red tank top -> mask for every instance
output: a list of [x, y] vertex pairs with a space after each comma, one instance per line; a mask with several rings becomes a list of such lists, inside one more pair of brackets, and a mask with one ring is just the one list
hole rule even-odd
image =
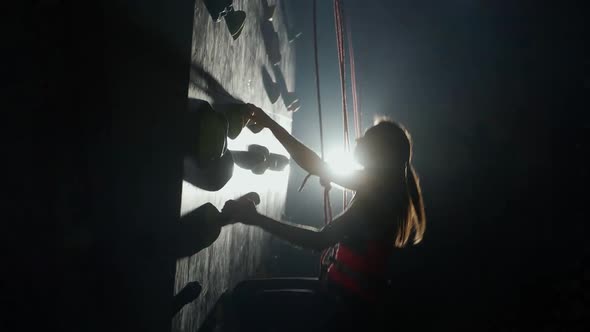
[[391, 242], [384, 242], [370, 241], [365, 244], [362, 252], [354, 249], [349, 245], [342, 242], [337, 244], [327, 256], [327, 262], [326, 280], [366, 300], [371, 301], [376, 300], [380, 292], [385, 285], [387, 277], [387, 267], [393, 246]]

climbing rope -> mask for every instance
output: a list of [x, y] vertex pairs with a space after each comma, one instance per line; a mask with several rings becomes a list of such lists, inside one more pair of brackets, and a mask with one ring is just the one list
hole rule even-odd
[[347, 151], [350, 149], [350, 135], [348, 121], [348, 116], [345, 69], [346, 69], [346, 60], [343, 34], [346, 32], [348, 48], [348, 54], [350, 69], [350, 76], [351, 92], [353, 107], [353, 116], [355, 135], [357, 138], [361, 136], [361, 124], [356, 81], [356, 73], [354, 51], [352, 40], [352, 35], [350, 27], [350, 20], [345, 22], [343, 0], [334, 0], [334, 9], [337, 39], [337, 45], [340, 71], [343, 106], [344, 138]]
[[[319, 72], [319, 63], [317, 37], [317, 0], [314, 0], [313, 5], [313, 32], [314, 54], [315, 81], [316, 85], [317, 103], [319, 122], [320, 144], [321, 158], [325, 161], [325, 155], [323, 133], [323, 122], [321, 104], [320, 79]], [[321, 182], [324, 187], [324, 223], [327, 224], [331, 222], [332, 218], [332, 213], [329, 193], [331, 188], [330, 184]], [[308, 174], [299, 189], [300, 192], [311, 175], [312, 174]]]
[[358, 97], [356, 81], [356, 73], [354, 51], [352, 40], [352, 36], [350, 26], [350, 20], [347, 20], [347, 37], [349, 53], [350, 62], [351, 82], [352, 97], [353, 101], [353, 109], [355, 133], [355, 138], [360, 138], [362, 134], [361, 119], [361, 114], [360, 114]]
[[[342, 97], [343, 130], [344, 132], [344, 147], [346, 152], [350, 152], [350, 140], [346, 92], [346, 77], [345, 75], [346, 63], [344, 43], [344, 31], [343, 8], [341, 0], [334, 0], [335, 28], [336, 32], [338, 56], [339, 72]], [[321, 103], [319, 68], [317, 36], [317, 0], [313, 1], [313, 37], [316, 87], [320, 134], [321, 159], [325, 160]], [[348, 40], [351, 65], [351, 76], [355, 132], [356, 138], [360, 137], [360, 114], [358, 110], [358, 101], [356, 89], [356, 79], [353, 55], [352, 40], [349, 28], [348, 31]], [[320, 179], [321, 184], [324, 186], [324, 217], [326, 226], [332, 221], [332, 212], [329, 193], [331, 188], [330, 183]], [[333, 248], [322, 252], [320, 259], [321, 265], [325, 261], [326, 257], [334, 255]], [[346, 208], [348, 203], [347, 190], [343, 190], [343, 208]], [[302, 189], [310, 175], [309, 173], [304, 180], [299, 190]]]
[[[344, 37], [345, 32], [344, 13], [342, 0], [333, 0], [334, 7], [335, 27], [337, 43], [337, 47], [342, 104], [344, 149], [348, 154], [350, 151], [350, 135], [347, 104], [346, 79], [346, 57]], [[319, 123], [321, 158], [325, 160], [324, 142], [323, 135], [323, 125], [321, 103], [319, 68], [317, 34], [317, 0], [313, 1], [313, 37], [315, 77]], [[352, 44], [352, 38], [350, 26], [346, 29], [351, 72], [350, 76], [352, 95], [354, 127], [356, 139], [361, 136], [361, 123], [356, 82], [356, 72], [354, 60], [354, 50]], [[324, 213], [325, 225], [332, 221], [332, 213], [329, 194], [331, 188], [329, 182], [325, 182], [320, 179], [322, 186], [324, 186]], [[343, 190], [343, 208], [346, 208], [348, 204], [348, 190]], [[308, 174], [304, 179], [299, 189], [301, 191], [312, 174]]]
[[[356, 72], [354, 58], [354, 53], [351, 30], [348, 20], [345, 25], [343, 0], [334, 0], [334, 5], [335, 27], [337, 39], [337, 45], [342, 98], [343, 129], [344, 133], [344, 145], [346, 153], [350, 153], [350, 135], [347, 104], [346, 79], [346, 58], [344, 40], [345, 31], [347, 36], [350, 67], [351, 74], [350, 75], [351, 90], [353, 109], [353, 116], [355, 135], [358, 139], [361, 135], [361, 124], [360, 113], [358, 105], [358, 96], [356, 82]], [[348, 204], [348, 190], [343, 190], [343, 208], [346, 208]]]
[[[321, 160], [325, 161], [324, 139], [323, 134], [323, 121], [321, 103], [320, 78], [319, 73], [319, 62], [317, 36], [317, 0], [313, 0], [313, 35], [314, 57], [315, 78], [317, 103], [319, 122]], [[331, 188], [330, 183], [320, 179], [320, 183], [324, 188], [324, 193], [323, 197], [324, 201], [324, 224], [326, 225], [330, 223], [332, 219], [332, 213], [329, 193]], [[298, 191], [301, 191], [312, 174], [310, 172], [304, 179]], [[321, 256], [321, 262], [325, 254], [325, 251]]]
[[335, 30], [336, 30], [337, 44], [339, 68], [339, 72], [341, 85], [342, 101], [343, 128], [344, 134], [344, 141], [345, 151], [349, 153], [350, 147], [347, 106], [345, 66], [345, 52], [343, 35], [344, 37], [343, 12], [341, 0], [334, 0]]
[[[334, 6], [335, 28], [336, 33], [338, 57], [339, 71], [342, 99], [342, 108], [344, 149], [346, 153], [350, 153], [350, 142], [349, 135], [347, 102], [345, 69], [346, 63], [344, 44], [344, 36], [343, 13], [342, 4], [340, 0], [334, 0]], [[344, 189], [342, 198], [343, 202], [343, 208], [346, 208], [348, 201], [348, 191]]]

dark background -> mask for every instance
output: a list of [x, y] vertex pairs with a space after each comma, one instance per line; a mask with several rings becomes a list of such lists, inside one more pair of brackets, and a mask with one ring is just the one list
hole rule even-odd
[[[427, 232], [423, 244], [395, 253], [394, 292], [399, 302], [391, 309], [401, 328], [423, 331], [440, 330], [582, 330], [586, 307], [588, 267], [584, 229], [588, 151], [587, 55], [583, 53], [585, 20], [582, 6], [563, 2], [421, 1], [345, 1], [351, 23], [365, 129], [374, 114], [386, 114], [406, 125], [415, 139], [415, 166], [421, 176], [428, 218]], [[167, 221], [178, 217], [181, 178], [179, 140], [175, 131], [184, 107], [189, 66], [192, 1], [23, 1], [6, 10], [3, 71], [3, 162], [4, 170], [2, 232], [2, 330], [125, 331], [162, 331], [169, 327], [165, 304], [174, 284], [174, 260], [163, 254], [170, 243]], [[311, 1], [287, 2], [295, 30], [304, 32], [297, 42], [297, 91], [303, 106], [294, 116], [294, 134], [319, 151], [313, 80]], [[329, 0], [320, 5], [320, 64], [328, 146], [338, 145], [342, 134], [332, 9]], [[293, 166], [285, 218], [314, 225], [322, 224], [321, 189], [313, 179], [303, 194], [294, 192], [304, 175]], [[318, 257], [277, 243], [277, 257], [273, 262], [275, 275], [315, 275]]]
[[6, 50], [2, 60], [3, 86], [3, 198], [1, 242], [2, 248], [2, 309], [0, 331], [170, 331], [171, 295], [174, 291], [176, 257], [171, 251], [176, 242], [182, 182], [182, 152], [179, 129], [186, 110], [194, 10], [195, 2], [190, 0], [164, 1], [99, 1], [42, 0], [11, 2], [3, 5], [3, 33]]

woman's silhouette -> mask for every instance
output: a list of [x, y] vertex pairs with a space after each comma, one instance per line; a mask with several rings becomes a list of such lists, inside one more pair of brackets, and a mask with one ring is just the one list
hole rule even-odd
[[[317, 176], [325, 183], [331, 182], [356, 192], [347, 209], [326, 226], [320, 229], [274, 220], [258, 213], [253, 203], [246, 200], [229, 200], [221, 211], [235, 222], [257, 226], [299, 247], [320, 251], [331, 249], [322, 263], [322, 271], [319, 279], [290, 279], [248, 280], [238, 284], [232, 293], [226, 294], [217, 305], [231, 304], [241, 326], [260, 331], [267, 327], [280, 325], [279, 330], [323, 330], [340, 327], [365, 329], [368, 318], [378, 308], [387, 285], [387, 267], [390, 255], [395, 248], [403, 248], [409, 241], [415, 244], [421, 241], [425, 230], [425, 212], [419, 183], [412, 165], [412, 144], [409, 134], [403, 127], [391, 121], [382, 121], [367, 130], [362, 138], [358, 138], [354, 155], [363, 168], [347, 175], [336, 173], [315, 153], [291, 135], [260, 109], [250, 104], [251, 120], [261, 126], [268, 128], [286, 149], [297, 164], [311, 174]], [[204, 325], [204, 329], [215, 320], [213, 314]]]

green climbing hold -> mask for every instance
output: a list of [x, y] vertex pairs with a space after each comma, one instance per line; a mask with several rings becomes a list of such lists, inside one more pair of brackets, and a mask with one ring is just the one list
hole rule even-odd
[[241, 132], [248, 122], [246, 105], [234, 104], [233, 107], [228, 107], [224, 109], [223, 113], [227, 120], [228, 124], [228, 137], [231, 139], [235, 139]]
[[228, 123], [225, 117], [220, 112], [201, 112], [200, 117], [198, 134], [198, 142], [196, 154], [199, 163], [204, 165], [222, 157], [227, 148]]

